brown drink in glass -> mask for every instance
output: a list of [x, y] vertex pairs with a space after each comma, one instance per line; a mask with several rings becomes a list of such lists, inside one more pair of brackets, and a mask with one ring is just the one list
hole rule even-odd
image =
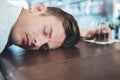
[[109, 33], [95, 33], [94, 36], [94, 41], [100, 42], [104, 42], [108, 41], [108, 37]]
[[107, 42], [109, 39], [109, 32], [108, 28], [109, 26], [108, 25], [104, 23], [105, 24], [102, 23], [97, 26], [96, 27], [96, 33], [94, 35], [94, 41], [99, 42]]

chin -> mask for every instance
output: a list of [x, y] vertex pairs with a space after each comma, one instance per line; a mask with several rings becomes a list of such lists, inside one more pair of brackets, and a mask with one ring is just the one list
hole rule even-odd
[[20, 46], [22, 44], [16, 40], [12, 40], [12, 43], [18, 46]]
[[12, 38], [12, 43], [16, 45], [21, 45], [22, 43], [21, 39], [19, 37], [16, 37]]

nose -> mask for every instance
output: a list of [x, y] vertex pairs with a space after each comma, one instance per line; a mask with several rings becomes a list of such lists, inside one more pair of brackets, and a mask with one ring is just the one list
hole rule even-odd
[[46, 38], [40, 38], [38, 37], [34, 39], [33, 43], [35, 47], [39, 47], [40, 48], [43, 44], [48, 43], [48, 39]]

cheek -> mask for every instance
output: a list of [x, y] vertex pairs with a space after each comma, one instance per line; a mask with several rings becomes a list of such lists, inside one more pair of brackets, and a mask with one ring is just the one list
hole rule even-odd
[[38, 33], [42, 32], [43, 27], [41, 26], [43, 25], [33, 25], [28, 28], [28, 29], [32, 31], [30, 32]]
[[33, 34], [35, 39], [39, 42], [41, 42], [45, 40], [45, 36], [42, 31], [43, 30], [37, 30], [39, 29], [33, 31], [35, 32], [31, 33]]
[[35, 36], [39, 36], [43, 34], [41, 29], [40, 28], [36, 28], [36, 27], [31, 30], [31, 31]]
[[21, 37], [23, 36], [20, 36], [20, 33], [13, 33], [11, 36], [11, 41], [15, 44], [20, 45], [21, 43]]
[[59, 43], [57, 43], [53, 42], [55, 43], [52, 42], [48, 44], [51, 46], [49, 46], [51, 50], [52, 49], [58, 48], [62, 45]]

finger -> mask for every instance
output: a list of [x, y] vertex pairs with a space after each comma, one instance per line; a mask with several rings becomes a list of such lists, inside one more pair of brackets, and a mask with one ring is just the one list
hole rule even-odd
[[86, 36], [87, 38], [91, 38], [94, 34], [94, 32], [93, 31], [89, 31], [89, 32]]

